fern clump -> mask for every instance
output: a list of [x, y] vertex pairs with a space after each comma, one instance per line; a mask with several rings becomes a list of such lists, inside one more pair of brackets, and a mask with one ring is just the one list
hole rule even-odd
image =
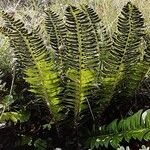
[[[111, 104], [116, 100], [123, 103], [126, 100], [130, 101], [134, 99], [138, 90], [142, 82], [149, 70], [150, 45], [149, 38], [145, 31], [144, 18], [138, 8], [129, 1], [123, 8], [120, 16], [118, 16], [117, 30], [112, 36], [108, 31], [95, 11], [87, 5], [81, 5], [77, 7], [70, 5], [66, 8], [64, 20], [59, 15], [49, 8], [45, 10], [45, 27], [48, 45], [45, 45], [45, 41], [41, 37], [37, 28], [30, 31], [26, 28], [24, 23], [20, 20], [16, 20], [14, 16], [6, 12], [1, 13], [6, 25], [0, 27], [0, 32], [8, 37], [12, 51], [14, 61], [12, 83], [8, 100], [6, 96], [1, 105], [3, 109], [0, 121], [14, 122], [15, 125], [24, 131], [24, 125], [25, 127], [29, 122], [31, 126], [30, 137], [27, 144], [32, 143], [33, 147], [38, 147], [38, 144], [42, 143], [45, 149], [54, 149], [53, 144], [58, 146], [60, 144], [65, 149], [73, 146], [73, 149], [82, 149], [82, 144], [89, 139], [91, 148], [108, 147], [118, 148], [121, 142], [125, 141], [129, 142], [131, 138], [141, 141], [143, 139], [148, 142], [150, 128], [149, 119], [149, 110], [145, 111], [141, 110], [125, 119], [115, 119], [112, 123], [104, 125], [106, 119], [103, 116]], [[18, 84], [18, 80], [27, 86], [20, 93], [16, 93], [14, 84]], [[47, 119], [45, 122], [33, 119], [36, 115], [34, 108], [36, 107], [38, 114], [43, 115], [45, 111], [49, 113], [42, 117]], [[19, 135], [25, 138], [29, 135], [24, 132]], [[0, 80], [1, 90], [6, 86]], [[25, 105], [20, 106], [23, 98]], [[21, 100], [15, 102], [15, 98]], [[99, 131], [96, 129], [101, 126]]]

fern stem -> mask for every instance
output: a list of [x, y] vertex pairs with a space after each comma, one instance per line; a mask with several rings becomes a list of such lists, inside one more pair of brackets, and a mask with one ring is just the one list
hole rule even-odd
[[93, 120], [93, 129], [95, 135], [95, 119], [91, 106], [89, 101], [87, 97], [86, 100], [88, 104], [89, 109]]
[[88, 104], [89, 109], [93, 120], [95, 123], [95, 118], [90, 104], [88, 99], [86, 97], [86, 100]]
[[2, 117], [4, 112], [5, 112], [6, 107], [4, 105], [0, 116], [0, 121]]
[[14, 82], [15, 82], [15, 78], [16, 72], [15, 67], [14, 65], [13, 70], [12, 79], [10, 91], [9, 95], [11, 96], [13, 92]]

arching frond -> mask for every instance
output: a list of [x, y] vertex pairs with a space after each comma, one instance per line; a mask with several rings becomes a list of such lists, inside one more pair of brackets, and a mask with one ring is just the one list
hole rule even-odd
[[99, 63], [98, 74], [99, 76], [103, 76], [107, 74], [111, 74], [113, 69], [112, 65], [113, 66], [112, 62], [109, 62], [109, 54], [112, 49], [112, 42], [109, 34], [106, 28], [101, 21], [98, 15], [92, 8], [87, 5], [81, 5], [81, 7], [89, 19], [89, 21], [93, 29], [94, 34], [96, 41], [97, 49], [99, 57]]
[[19, 20], [15, 20], [14, 17], [4, 12], [2, 13], [3, 17], [6, 22], [6, 27], [2, 27], [1, 30], [1, 32], [8, 36], [10, 40], [10, 43], [14, 50], [14, 58], [16, 58], [18, 63], [18, 66], [21, 70], [33, 64], [34, 64], [34, 60], [33, 53], [37, 52], [36, 53], [36, 55], [41, 56], [41, 58], [43, 58], [47, 59], [48, 53], [47, 49], [46, 48], [43, 43], [43, 41], [40, 37], [36, 32], [28, 33], [28, 30], [24, 28], [24, 23], [23, 23]]
[[137, 49], [138, 49], [141, 42], [141, 38], [144, 34], [144, 20], [141, 13], [135, 5], [134, 5], [130, 2], [128, 2], [127, 5], [126, 4], [122, 10], [121, 15], [120, 17], [119, 15], [118, 24], [118, 33], [115, 34], [114, 39], [114, 51], [113, 49], [112, 54], [116, 59], [120, 60], [117, 62], [122, 63], [127, 63], [130, 61], [132, 64], [137, 62], [136, 61], [137, 55], [139, 54]]
[[100, 48], [100, 44], [101, 38], [100, 40], [101, 36], [100, 38], [100, 32], [99, 34], [100, 30], [102, 30], [99, 25], [100, 25], [100, 19], [98, 15], [92, 8], [87, 5], [81, 5], [81, 7], [88, 19], [90, 24], [91, 24], [91, 28], [93, 29], [94, 36], [97, 47], [98, 54], [100, 54], [101, 46]]
[[58, 82], [59, 80], [57, 74], [54, 70], [55, 66], [52, 62], [48, 62], [50, 61], [49, 53], [46, 48], [42, 40], [36, 31], [32, 31], [30, 34], [27, 29], [24, 28], [24, 24], [19, 20], [16, 20], [11, 16], [6, 13], [3, 12], [3, 17], [7, 24], [6, 23], [6, 27], [1, 28], [4, 33], [10, 38], [10, 42], [14, 50], [15, 57], [16, 57], [19, 64], [23, 65], [22, 70], [23, 68], [22, 73], [28, 76], [23, 79], [27, 80], [25, 81], [31, 85], [31, 89], [30, 91], [34, 93], [39, 97], [46, 101], [47, 104], [51, 112], [52, 117], [54, 122], [56, 122], [57, 118], [59, 118], [59, 114], [56, 113], [62, 108], [56, 105], [60, 102], [59, 101], [57, 97], [60, 92], [60, 90]]

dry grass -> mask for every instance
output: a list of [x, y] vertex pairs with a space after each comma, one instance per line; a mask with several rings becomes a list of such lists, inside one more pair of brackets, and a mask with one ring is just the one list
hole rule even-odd
[[[99, 15], [102, 19], [104, 23], [110, 30], [114, 31], [114, 30], [118, 15], [120, 15], [121, 10], [122, 8], [129, 0], [55, 0], [55, 4], [54, 6], [55, 10], [59, 10], [57, 9], [65, 6], [63, 5], [67, 5], [69, 3], [73, 3], [71, 4], [77, 5], [79, 3], [87, 3], [94, 7], [96, 11], [97, 11]], [[150, 0], [130, 0], [132, 2], [138, 7], [143, 14], [144, 16], [146, 25], [149, 30], [150, 30]]]
[[[27, 14], [27, 13], [33, 18], [35, 14], [32, 9], [39, 9], [38, 4], [43, 4], [49, 1], [50, 1], [54, 4], [52, 6], [55, 11], [61, 13], [62, 13], [65, 8], [66, 5], [70, 4], [77, 5], [80, 3], [87, 3], [93, 7], [95, 8], [99, 15], [102, 19], [105, 25], [112, 31], [114, 31], [114, 30], [118, 15], [120, 15], [121, 10], [122, 8], [129, 0], [1, 0], [0, 3], [0, 7], [2, 10], [4, 6], [8, 11], [8, 9], [12, 10], [17, 9], [19, 8], [20, 10], [22, 9], [21, 13]], [[130, 0], [132, 2], [141, 10], [144, 16], [146, 25], [149, 30], [150, 28], [150, 0]], [[28, 5], [24, 6], [26, 7], [26, 11], [23, 7], [23, 3], [27, 4], [28, 1]], [[30, 15], [34, 14], [33, 15], [33, 16]]]

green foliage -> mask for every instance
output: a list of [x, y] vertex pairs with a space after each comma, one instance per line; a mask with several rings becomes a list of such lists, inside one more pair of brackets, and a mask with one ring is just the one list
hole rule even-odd
[[[147, 65], [148, 61], [144, 58], [149, 55], [148, 48], [146, 51], [142, 46], [142, 50], [140, 50], [141, 44], [143, 40], [145, 33], [145, 29], [144, 20], [141, 13], [136, 6], [135, 6], [130, 2], [128, 2], [123, 8], [120, 16], [118, 17], [117, 32], [114, 34], [112, 43], [110, 38], [105, 38], [108, 40], [104, 40], [106, 44], [109, 48], [105, 47], [104, 50], [102, 46], [101, 61], [101, 67], [100, 82], [102, 87], [101, 92], [101, 96], [100, 105], [102, 109], [102, 111], [108, 106], [111, 100], [115, 98], [116, 95], [120, 97], [121, 98], [125, 98], [129, 99], [133, 97], [138, 89], [141, 82], [147, 73], [149, 69], [149, 66]], [[108, 34], [104, 34], [102, 35], [106, 35]], [[104, 37], [108, 37], [110, 36], [106, 36]]]
[[[3, 12], [1, 13], [5, 23], [4, 27], [0, 27], [0, 31], [9, 38], [11, 47], [13, 48], [13, 56], [16, 61], [16, 69], [21, 71], [23, 75], [24, 83], [28, 84], [27, 90], [33, 94], [32, 99], [39, 99], [45, 102], [49, 110], [51, 119], [47, 125], [38, 127], [37, 131], [42, 132], [52, 130], [52, 136], [56, 137], [53, 132], [57, 132], [60, 141], [62, 135], [64, 135], [65, 142], [72, 143], [76, 142], [78, 150], [80, 145], [79, 138], [87, 138], [82, 130], [80, 134], [79, 129], [85, 122], [82, 120], [93, 120], [90, 125], [86, 124], [85, 130], [90, 130], [92, 134], [95, 129], [94, 125], [98, 122], [95, 118], [99, 118], [113, 99], [120, 101], [133, 98], [139, 86], [149, 69], [150, 47], [149, 37], [145, 35], [145, 29], [144, 20], [141, 13], [136, 6], [129, 2], [123, 7], [120, 17], [118, 17], [117, 32], [111, 37], [108, 31], [102, 24], [98, 15], [93, 9], [86, 5], [81, 5], [77, 7], [70, 5], [66, 8], [65, 16], [65, 20], [61, 19], [55, 12], [48, 8], [46, 11], [45, 25], [50, 45], [53, 50], [49, 51], [44, 44], [43, 40], [40, 36], [37, 30], [28, 31], [20, 20], [16, 20], [13, 15]], [[102, 126], [100, 132], [99, 136], [91, 139], [91, 148], [102, 146], [108, 147], [110, 143], [112, 147], [117, 148], [123, 139], [129, 142], [131, 138], [141, 140], [149, 140], [149, 133], [150, 127], [149, 120], [150, 110], [144, 111], [140, 111], [127, 119], [115, 120], [109, 125]], [[1, 105], [2, 111], [0, 121], [11, 120], [16, 123], [19, 121], [22, 122], [27, 120], [23, 111], [10, 111], [10, 106], [14, 104], [13, 90], [11, 90], [10, 95], [6, 97]], [[68, 136], [71, 140], [66, 142], [68, 133], [63, 133], [67, 130], [61, 131], [59, 127], [63, 128], [63, 122], [67, 119], [72, 122], [68, 130], [74, 134]], [[34, 146], [38, 149], [42, 149], [47, 143], [43, 139], [36, 137], [37, 141], [28, 140], [34, 142]], [[141, 46], [144, 42], [146, 47]], [[74, 135], [78, 136], [72, 139]], [[123, 99], [117, 99], [121, 97]]]
[[90, 90], [93, 80], [94, 82], [94, 77], [93, 72], [92, 72], [89, 70], [81, 70], [79, 75], [79, 73], [75, 70], [71, 69], [67, 71], [67, 77], [70, 81], [68, 83], [66, 87], [67, 88], [65, 92], [67, 96], [66, 101], [65, 99], [66, 106], [70, 108], [75, 113], [74, 115], [75, 123], [76, 123], [80, 120], [80, 116], [81, 112], [85, 110], [88, 107], [86, 103], [86, 98], [91, 94], [87, 91]]
[[41, 139], [37, 139], [34, 143], [34, 145], [36, 149], [37, 150], [46, 150], [47, 145], [46, 141]]
[[32, 141], [32, 138], [29, 136], [22, 136], [21, 139], [21, 145], [26, 145], [24, 144], [31, 145]]
[[13, 96], [12, 95], [9, 95], [5, 96], [2, 102], [2, 104], [5, 108], [9, 108], [9, 107], [14, 101]]
[[95, 44], [97, 45], [97, 54], [99, 57], [99, 59], [97, 71], [97, 81], [101, 86], [102, 87], [100, 93], [101, 91], [101, 98], [99, 102], [99, 104], [101, 108], [101, 112], [103, 112], [105, 108], [109, 105], [109, 103], [113, 96], [115, 92], [116, 87], [118, 84], [118, 83], [122, 78], [123, 73], [122, 73], [124, 65], [123, 67], [122, 63], [120, 67], [117, 71], [117, 59], [113, 58], [111, 52], [113, 49], [113, 43], [111, 38], [107, 30], [100, 20], [99, 16], [97, 14], [93, 9], [86, 5], [84, 6], [81, 5], [82, 9], [86, 12], [85, 13], [88, 17], [94, 33], [94, 37], [96, 40]]
[[25, 110], [15, 111], [9, 111], [11, 104], [13, 104], [14, 100], [12, 96], [10, 95], [6, 95], [8, 96], [5, 96], [0, 105], [1, 112], [0, 113], [1, 113], [0, 116], [0, 122], [4, 122], [11, 121], [15, 123], [19, 122], [17, 121], [23, 122], [27, 121], [29, 119], [29, 115]]
[[[11, 121], [15, 123], [19, 122], [17, 121], [23, 122], [27, 121], [29, 119], [29, 115], [24, 111], [23, 110], [17, 111], [9, 111], [11, 104], [13, 104], [14, 100], [12, 95], [7, 95], [1, 99], [0, 108], [1, 109], [0, 112], [0, 122], [4, 122]], [[0, 89], [1, 93], [6, 91], [5, 86], [6, 83], [2, 83], [4, 82], [1, 80], [0, 81]], [[3, 75], [1, 71], [0, 73], [0, 77], [1, 79]]]
[[33, 33], [28, 33], [28, 30], [24, 28], [24, 23], [23, 23], [19, 20], [15, 20], [13, 16], [7, 13], [3, 12], [3, 18], [5, 21], [5, 27], [1, 27], [1, 32], [5, 34], [5, 35], [9, 37], [11, 46], [14, 50], [13, 52], [15, 56], [13, 57], [16, 58], [18, 63], [17, 68], [21, 70], [26, 68], [31, 65], [35, 63], [33, 62], [36, 61], [34, 57], [34, 52], [36, 52], [36, 55], [46, 59], [48, 54], [48, 52], [42, 40], [36, 31], [31, 32]]
[[118, 32], [115, 34], [114, 39], [114, 48], [111, 52], [113, 57], [117, 59], [117, 61], [118, 65], [123, 64], [124, 64], [123, 74], [121, 89], [120, 88], [121, 94], [119, 95], [125, 95], [126, 97], [130, 97], [134, 95], [134, 93], [137, 89], [141, 81], [147, 72], [149, 68], [146, 63], [145, 61], [147, 61], [144, 59], [140, 60], [140, 55], [139, 47], [142, 41], [143, 35], [145, 34], [144, 29], [144, 20], [141, 13], [136, 6], [135, 6], [130, 2], [128, 2], [124, 7], [118, 20]]
[[58, 119], [55, 118], [58, 117], [58, 112], [62, 109], [57, 105], [59, 102], [57, 96], [60, 93], [61, 89], [59, 86], [58, 81], [59, 83], [58, 75], [55, 71], [55, 67], [53, 63], [51, 61], [50, 63], [47, 61], [51, 59], [48, 56], [48, 52], [46, 48], [43, 43], [42, 39], [39, 37], [37, 32], [35, 31], [34, 31], [30, 33], [29, 34], [27, 29], [25, 29], [24, 24], [19, 20], [15, 20], [13, 17], [6, 13], [3, 13], [3, 17], [6, 22], [6, 27], [0, 29], [4, 29], [1, 31], [6, 33], [5, 34], [10, 38], [10, 41], [14, 50], [15, 57], [16, 57], [20, 68], [25, 68], [22, 70], [26, 69], [25, 73], [23, 72], [25, 71], [21, 72], [27, 75], [28, 76], [24, 79], [31, 85], [31, 89], [30, 91], [36, 94], [41, 98], [45, 100], [49, 108], [50, 108], [51, 114], [53, 116], [54, 122]]
[[145, 53], [144, 57], [145, 63], [146, 61], [148, 65], [150, 58], [150, 36], [149, 35], [145, 35], [144, 37], [146, 44]]
[[68, 8], [67, 6], [65, 17], [66, 15], [66, 25], [67, 29], [66, 42], [66, 50], [67, 48], [66, 57], [66, 65], [68, 69], [66, 73], [67, 80], [65, 94], [66, 95], [65, 102], [67, 105], [67, 107], [73, 109], [74, 115], [74, 120], [76, 125], [80, 119], [80, 116], [81, 112], [85, 111], [88, 107], [86, 100], [90, 95], [91, 93], [89, 92], [92, 88], [95, 79], [94, 74], [95, 69], [98, 65], [98, 54], [96, 46], [96, 39], [94, 35], [94, 30], [90, 23], [89, 19], [85, 13], [76, 7], [70, 6]]
[[46, 12], [45, 24], [48, 36], [49, 36], [50, 42], [51, 47], [55, 50], [56, 60], [57, 61], [59, 62], [61, 67], [65, 67], [63, 65], [65, 57], [65, 44], [66, 30], [65, 25], [63, 19], [60, 19], [59, 15], [58, 15], [49, 8]]
[[78, 69], [82, 69], [86, 68], [91, 69], [96, 68], [98, 65], [98, 55], [96, 47], [96, 40], [94, 36], [94, 34], [93, 27], [92, 29], [90, 22], [89, 24], [89, 19], [84, 12], [77, 8], [72, 6], [69, 6], [66, 10], [66, 15], [65, 13], [66, 18], [67, 34], [66, 40], [67, 46], [67, 50], [66, 54], [67, 60], [67, 65], [69, 68]]
[[[41, 59], [37, 57], [36, 60], [37, 60], [35, 65], [32, 67], [26, 70], [25, 73], [28, 76], [25, 78], [26, 82], [30, 83], [30, 91], [34, 93], [41, 98], [46, 101], [47, 104], [50, 110], [52, 116], [52, 120], [55, 122], [59, 120], [60, 120], [59, 112], [62, 109], [60, 105], [59, 106], [60, 101], [58, 97], [61, 91], [61, 87], [59, 85], [59, 81], [58, 74], [55, 70], [54, 65], [52, 62], [47, 62], [43, 60], [38, 60]], [[36, 55], [35, 56], [36, 58]]]
[[149, 124], [150, 118], [150, 110], [147, 110], [144, 112], [141, 110], [139, 111], [133, 115], [125, 119], [119, 120], [121, 121], [115, 120], [111, 123], [108, 125], [100, 127], [100, 136], [99, 136], [95, 139], [95, 143], [93, 140], [91, 144], [92, 149], [93, 147], [97, 147], [102, 146], [108, 147], [109, 143], [112, 147], [116, 148], [118, 147], [120, 143], [123, 139], [129, 142], [131, 138], [136, 139], [137, 139], [140, 141], [143, 139], [147, 141], [150, 140], [150, 122]]
[[99, 32], [100, 32], [101, 28], [100, 27], [100, 19], [97, 13], [91, 8], [87, 5], [81, 5], [81, 7], [83, 10], [89, 21], [89, 22], [91, 25], [92, 30], [94, 34], [94, 37], [96, 41], [95, 44], [96, 42], [98, 54], [100, 54], [101, 49], [99, 48], [101, 48], [100, 45], [101, 37], [99, 36], [101, 36]]
[[19, 121], [20, 122], [24, 122], [28, 121], [29, 117], [29, 115], [24, 112], [20, 111], [21, 112], [6, 112], [2, 113], [0, 117], [0, 121], [3, 122], [11, 121], [15, 123], [17, 123]]

